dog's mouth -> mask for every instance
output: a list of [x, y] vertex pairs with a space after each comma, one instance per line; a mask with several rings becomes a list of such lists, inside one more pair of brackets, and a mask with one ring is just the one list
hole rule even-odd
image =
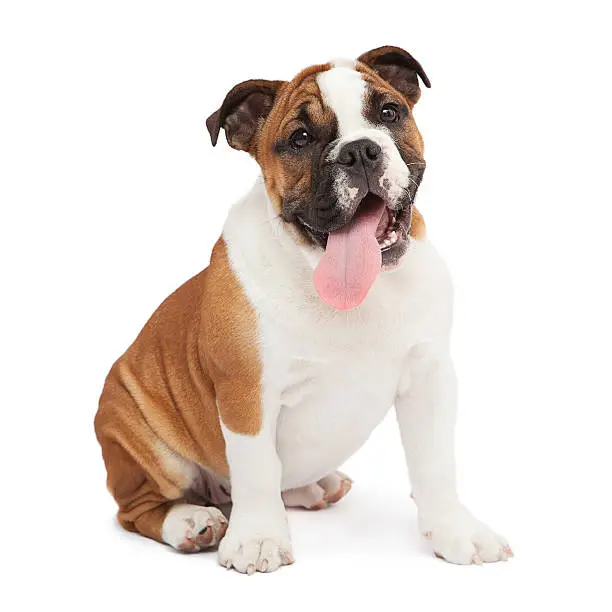
[[[379, 222], [375, 232], [375, 236], [383, 256], [382, 265], [383, 269], [396, 266], [399, 260], [406, 250], [405, 246], [409, 239], [412, 213], [412, 208], [409, 204], [398, 210], [394, 210], [385, 205]], [[317, 229], [297, 215], [296, 219], [303, 231], [311, 237], [314, 242], [325, 250], [330, 232], [325, 232]], [[382, 198], [369, 191], [360, 203], [356, 214], [363, 208], [371, 207], [383, 202]], [[403, 246], [401, 253], [393, 254], [397, 247]]]
[[321, 236], [324, 252], [314, 274], [314, 282], [316, 290], [323, 301], [336, 309], [347, 310], [359, 305], [365, 298], [371, 286], [382, 269], [396, 266], [400, 259], [407, 250], [408, 234], [410, 224], [411, 208], [393, 211], [382, 198], [369, 192], [359, 204], [351, 219], [340, 227]]
[[404, 223], [407, 210], [395, 211], [385, 207], [375, 235], [382, 252], [384, 252], [390, 249], [399, 241], [407, 239], [409, 228]]

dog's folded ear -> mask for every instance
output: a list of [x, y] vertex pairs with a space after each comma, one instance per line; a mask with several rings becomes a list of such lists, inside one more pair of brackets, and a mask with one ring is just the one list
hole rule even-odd
[[227, 141], [234, 148], [239, 150], [250, 151], [255, 137], [272, 108], [279, 89], [285, 81], [250, 80], [241, 83], [232, 88], [225, 98], [220, 108], [209, 117], [206, 122], [213, 147], [217, 142], [221, 127], [225, 130]]
[[383, 46], [364, 53], [357, 60], [368, 66], [412, 102], [416, 103], [420, 96], [419, 77], [427, 88], [431, 87], [430, 81], [420, 63], [407, 52], [399, 47], [389, 46]]

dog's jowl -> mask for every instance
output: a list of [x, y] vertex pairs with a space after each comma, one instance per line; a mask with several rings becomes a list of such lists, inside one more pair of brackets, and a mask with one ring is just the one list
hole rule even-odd
[[[290, 81], [249, 80], [234, 87], [206, 123], [214, 146], [222, 129], [230, 146], [247, 152], [260, 164], [261, 176], [248, 194], [232, 207], [208, 267], [177, 290], [158, 308], [127, 352], [113, 366], [105, 383], [95, 424], [108, 474], [108, 487], [119, 505], [118, 518], [123, 527], [190, 553], [218, 546], [219, 563], [245, 573], [272, 571], [294, 560], [286, 513], [288, 505], [319, 509], [339, 501], [351, 488], [351, 479], [337, 470], [361, 446], [393, 405], [396, 411], [422, 534], [430, 539], [434, 553], [450, 562], [465, 564], [506, 560], [511, 553], [506, 541], [474, 517], [458, 500], [454, 465], [455, 377], [448, 350], [453, 294], [447, 270], [425, 233], [424, 221], [413, 203], [425, 170], [423, 140], [415, 122], [415, 106], [429, 80], [420, 64], [403, 49], [383, 46], [356, 59], [309, 67]], [[224, 514], [232, 501], [230, 523]]]

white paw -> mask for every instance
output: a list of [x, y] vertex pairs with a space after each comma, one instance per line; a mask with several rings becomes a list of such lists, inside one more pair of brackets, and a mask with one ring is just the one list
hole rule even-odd
[[282, 493], [282, 498], [286, 507], [302, 507], [311, 510], [318, 510], [326, 508], [331, 504], [334, 504], [341, 500], [351, 489], [353, 481], [339, 470], [331, 473], [315, 483], [297, 488], [286, 490]]
[[227, 520], [220, 510], [215, 507], [205, 507], [189, 504], [175, 504], [168, 513], [163, 523], [162, 530], [162, 538], [166, 543], [183, 552], [196, 552], [217, 545], [225, 533], [227, 528]]
[[241, 524], [237, 520], [237, 524], [231, 523], [227, 533], [219, 545], [218, 558], [220, 564], [229, 569], [233, 568], [241, 573], [252, 574], [256, 572], [272, 572], [284, 565], [292, 564], [294, 560], [287, 528], [281, 523], [280, 528], [273, 528], [255, 529], [247, 524]]
[[286, 507], [300, 507], [312, 510], [317, 510], [326, 508], [328, 504], [325, 499], [325, 490], [316, 483], [301, 487], [287, 490], [282, 492], [282, 499]]
[[341, 500], [352, 488], [353, 481], [345, 474], [339, 471], [336, 471], [331, 474], [318, 481], [318, 485], [324, 489], [325, 493], [325, 501], [329, 504], [334, 504]]
[[499, 561], [506, 561], [514, 554], [505, 539], [494, 532], [484, 524], [476, 519], [466, 509], [460, 508], [455, 511], [438, 514], [434, 517], [419, 517], [420, 530], [424, 537], [432, 541], [434, 552], [437, 556], [449, 562], [462, 565], [488, 563]]

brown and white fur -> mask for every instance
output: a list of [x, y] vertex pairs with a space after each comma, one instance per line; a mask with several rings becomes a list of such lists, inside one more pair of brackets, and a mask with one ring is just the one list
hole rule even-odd
[[[422, 534], [430, 539], [435, 553], [453, 563], [465, 564], [506, 560], [511, 553], [506, 542], [477, 519], [459, 502], [456, 490], [453, 435], [456, 407], [455, 377], [449, 351], [453, 289], [446, 268], [425, 234], [423, 220], [412, 204], [424, 168], [423, 142], [411, 112], [420, 94], [418, 78], [430, 85], [420, 65], [402, 49], [386, 47], [366, 53], [356, 62], [339, 62], [307, 68], [291, 81], [249, 81], [234, 88], [208, 123], [214, 145], [222, 128], [231, 146], [249, 152], [261, 166], [262, 176], [247, 195], [232, 207], [208, 268], [184, 284], [159, 307], [130, 348], [111, 368], [102, 394], [95, 424], [108, 474], [108, 486], [119, 506], [118, 519], [125, 528], [185, 551], [197, 551], [218, 544], [219, 563], [245, 573], [272, 571], [294, 561], [285, 505], [321, 508], [342, 498], [352, 482], [336, 469], [361, 447], [394, 404], [396, 411]], [[329, 228], [347, 221], [357, 208], [364, 191], [347, 181], [334, 165], [344, 144], [365, 139], [377, 143], [382, 153], [378, 194], [398, 219], [398, 243], [387, 245], [382, 235], [383, 268], [362, 305], [350, 311], [338, 311], [326, 305], [316, 293], [312, 279]], [[385, 103], [401, 110], [393, 126], [378, 121], [377, 105]], [[302, 150], [292, 149], [291, 134], [307, 125], [313, 141]], [[319, 171], [327, 172], [328, 192], [321, 194]], [[219, 508], [232, 501], [230, 524]], [[325, 216], [327, 201], [333, 202], [335, 221]]]

